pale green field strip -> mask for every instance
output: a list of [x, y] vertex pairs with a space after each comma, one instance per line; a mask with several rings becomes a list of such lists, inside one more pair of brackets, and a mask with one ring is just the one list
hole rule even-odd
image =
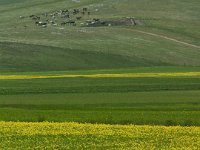
[[143, 125], [145, 126], [125, 125], [116, 125], [94, 124], [88, 124], [70, 123], [66, 122], [62, 123], [54, 123], [46, 122], [36, 123], [14, 122], [0, 122], [0, 149], [64, 149], [142, 149], [140, 150], [147, 149], [161, 149], [165, 150], [172, 149], [180, 150], [193, 149], [198, 149], [200, 146], [200, 127], [184, 127], [176, 126], [172, 127], [160, 126], [151, 126]]
[[154, 77], [200, 77], [200, 72], [168, 72], [164, 73], [131, 73], [113, 74], [74, 74], [56, 75], [0, 75], [0, 80], [10, 80], [35, 79], [39, 79], [56, 78], [78, 78], [82, 77], [89, 78], [137, 78]]

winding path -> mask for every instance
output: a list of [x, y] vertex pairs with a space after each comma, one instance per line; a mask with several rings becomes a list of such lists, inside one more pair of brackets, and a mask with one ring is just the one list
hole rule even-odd
[[168, 37], [167, 36], [161, 35], [154, 33], [144, 31], [133, 29], [135, 30], [131, 30], [133, 31], [145, 34], [157, 37], [165, 39], [176, 42], [177, 43], [178, 43], [191, 47], [200, 49], [200, 46], [192, 44], [186, 42], [180, 41], [176, 39]]

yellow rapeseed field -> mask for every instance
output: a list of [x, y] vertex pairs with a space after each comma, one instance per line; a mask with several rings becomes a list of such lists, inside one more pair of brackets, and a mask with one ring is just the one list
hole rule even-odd
[[74, 74], [50, 75], [0, 75], [0, 80], [9, 80], [26, 79], [36, 79], [53, 78], [75, 78], [79, 77], [92, 78], [138, 78], [143, 77], [141, 78], [148, 77], [200, 77], [200, 72], [168, 72], [164, 73], [130, 73], [112, 74]]
[[0, 122], [0, 149], [42, 149], [40, 150], [47, 149], [88, 149], [86, 150], [93, 149], [91, 150], [100, 149], [113, 149], [128, 150], [130, 149], [143, 150], [198, 150], [200, 147], [200, 127], [183, 127], [177, 126], [173, 127], [157, 126], [151, 126], [143, 125], [145, 126], [125, 125], [116, 125], [94, 124], [65, 123], [51, 123], [47, 122], [37, 123], [13, 122]]

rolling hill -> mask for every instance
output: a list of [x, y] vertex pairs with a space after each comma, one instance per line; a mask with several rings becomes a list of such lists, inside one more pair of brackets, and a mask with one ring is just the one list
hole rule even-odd
[[[146, 0], [142, 1], [132, 0], [45, 0], [41, 1], [37, 0], [0, 0], [0, 72], [37, 71], [77, 70], [91, 69], [126, 68], [160, 66], [200, 66], [200, 23], [199, 18], [200, 2], [196, 0], [178, 0], [174, 1], [156, 0]], [[29, 17], [31, 15], [39, 15], [63, 9], [73, 10], [77, 8], [81, 9], [85, 7], [88, 8], [92, 15], [82, 17], [83, 21], [95, 18], [110, 21], [130, 17], [134, 17], [143, 23], [141, 25], [131, 26], [124, 25], [116, 26], [84, 27], [79, 26], [81, 20], [77, 26], [62, 26], [42, 28], [35, 25]], [[20, 16], [24, 16], [26, 19], [20, 19]]]

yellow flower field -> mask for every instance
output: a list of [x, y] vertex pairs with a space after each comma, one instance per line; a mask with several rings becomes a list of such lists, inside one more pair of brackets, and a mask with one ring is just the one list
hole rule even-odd
[[0, 80], [11, 80], [28, 79], [37, 79], [54, 78], [75, 78], [79, 77], [92, 78], [138, 78], [143, 77], [141, 78], [148, 77], [200, 77], [200, 72], [168, 72], [164, 73], [130, 73], [112, 74], [73, 74], [49, 75], [0, 75]]
[[119, 125], [90, 124], [68, 123], [51, 123], [47, 122], [37, 123], [13, 122], [0, 122], [0, 149], [66, 149], [121, 149], [144, 149], [149, 150], [153, 149], [158, 150], [162, 149], [171, 150], [175, 149], [184, 150], [196, 150], [200, 148], [200, 127], [183, 127], [177, 126], [173, 127], [157, 126], [149, 126]]

